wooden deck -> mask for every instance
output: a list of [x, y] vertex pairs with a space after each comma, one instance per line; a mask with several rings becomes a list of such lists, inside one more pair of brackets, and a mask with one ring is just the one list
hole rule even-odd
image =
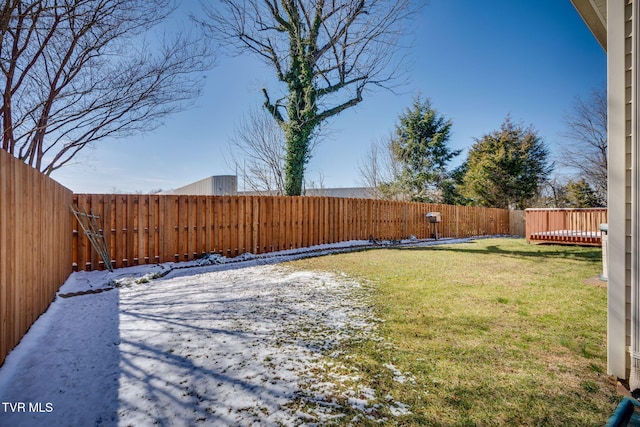
[[602, 234], [600, 230], [600, 225], [607, 222], [607, 208], [590, 208], [588, 209], [526, 209], [526, 237], [528, 242], [539, 243], [573, 244], [578, 245], [601, 246]]

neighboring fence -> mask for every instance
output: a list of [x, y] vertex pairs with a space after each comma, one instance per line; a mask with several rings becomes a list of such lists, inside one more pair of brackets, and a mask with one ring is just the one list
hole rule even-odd
[[[510, 213], [506, 210], [487, 208], [411, 203], [377, 200], [316, 197], [218, 196], [201, 196], [94, 194], [80, 194], [74, 196], [77, 206], [102, 217], [105, 237], [114, 267], [121, 267], [141, 264], [190, 260], [211, 252], [231, 257], [247, 252], [256, 254], [350, 240], [377, 239], [402, 239], [412, 235], [421, 238], [431, 237], [434, 228], [424, 217], [428, 211], [440, 211], [444, 222], [438, 224], [438, 235], [444, 237], [459, 237], [481, 235], [510, 234]], [[79, 270], [103, 268], [102, 263], [76, 223], [73, 239], [73, 266]]]
[[524, 237], [526, 234], [526, 218], [524, 210], [510, 210], [509, 213], [509, 234], [512, 236], [520, 236]]
[[526, 209], [526, 237], [528, 242], [548, 242], [566, 244], [593, 245], [597, 246], [601, 245], [601, 236], [600, 225], [607, 222], [607, 208], [590, 208], [588, 209]]
[[0, 149], [0, 366], [12, 348], [16, 345], [32, 324], [47, 308], [54, 298], [56, 292], [71, 272], [72, 254], [72, 225], [69, 207], [73, 200], [72, 192], [59, 184]]

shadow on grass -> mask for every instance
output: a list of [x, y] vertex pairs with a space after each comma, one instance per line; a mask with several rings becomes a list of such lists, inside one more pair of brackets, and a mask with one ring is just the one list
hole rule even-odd
[[496, 255], [524, 259], [533, 258], [543, 262], [548, 259], [568, 259], [588, 261], [601, 261], [601, 249], [592, 247], [584, 247], [569, 245], [537, 245], [523, 244], [521, 248], [510, 245], [489, 245], [485, 246], [477, 243], [471, 244], [463, 244], [436, 246], [412, 247], [389, 247], [390, 250], [409, 251], [427, 251], [448, 252], [460, 254], [489, 255]]

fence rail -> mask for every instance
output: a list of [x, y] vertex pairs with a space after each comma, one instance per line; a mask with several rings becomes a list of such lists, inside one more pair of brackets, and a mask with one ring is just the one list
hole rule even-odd
[[441, 211], [443, 220], [438, 226], [438, 235], [444, 237], [459, 237], [479, 235], [516, 234], [522, 217], [505, 210], [497, 209], [373, 200], [318, 197], [122, 195], [118, 194], [74, 194], [69, 190], [0, 149], [0, 365], [33, 323], [48, 307], [58, 289], [74, 268], [78, 270], [105, 268], [68, 207], [74, 204], [101, 217], [103, 234], [115, 267], [193, 259], [207, 253], [217, 253], [231, 257], [247, 252], [261, 253], [350, 240], [377, 239], [401, 239], [412, 235], [421, 238], [431, 237], [433, 229], [424, 216], [430, 211]]
[[10, 350], [16, 345], [32, 324], [47, 308], [54, 298], [57, 290], [71, 272], [72, 253], [71, 242], [72, 225], [69, 208], [73, 200], [72, 192], [41, 173], [13, 157], [4, 150], [0, 150], [0, 366]]
[[[217, 253], [231, 258], [246, 252], [255, 254], [351, 240], [376, 239], [399, 239], [413, 236], [424, 238], [431, 236], [433, 229], [424, 215], [430, 211], [442, 212], [443, 222], [438, 225], [438, 234], [443, 237], [459, 237], [481, 235], [510, 234], [510, 214], [508, 210], [375, 200], [320, 197], [219, 196], [134, 195], [112, 194], [76, 194], [74, 198], [75, 205], [102, 217], [104, 234], [114, 267], [195, 259], [206, 253]], [[104, 265], [74, 222], [73, 251], [73, 266], [79, 270], [102, 269]]]
[[549, 242], [563, 244], [573, 244], [601, 246], [601, 237], [600, 224], [607, 223], [607, 208], [591, 208], [587, 209], [526, 209], [526, 237], [528, 242]]

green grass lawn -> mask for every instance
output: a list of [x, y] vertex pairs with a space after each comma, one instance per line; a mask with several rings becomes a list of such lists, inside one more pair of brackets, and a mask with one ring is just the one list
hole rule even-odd
[[[378, 339], [351, 343], [336, 354], [330, 368], [317, 374], [322, 376], [349, 375], [382, 395], [408, 404], [412, 414], [390, 417], [395, 425], [480, 426], [508, 425], [553, 426], [603, 426], [620, 399], [606, 373], [606, 289], [585, 284], [583, 280], [599, 275], [601, 268], [601, 252], [599, 248], [529, 245], [522, 239], [484, 239], [470, 243], [424, 248], [391, 248], [320, 257], [290, 263], [294, 268], [340, 272], [370, 285], [371, 300], [380, 323]], [[409, 379], [401, 383], [382, 367], [391, 363]], [[349, 424], [350, 417], [335, 422]]]

